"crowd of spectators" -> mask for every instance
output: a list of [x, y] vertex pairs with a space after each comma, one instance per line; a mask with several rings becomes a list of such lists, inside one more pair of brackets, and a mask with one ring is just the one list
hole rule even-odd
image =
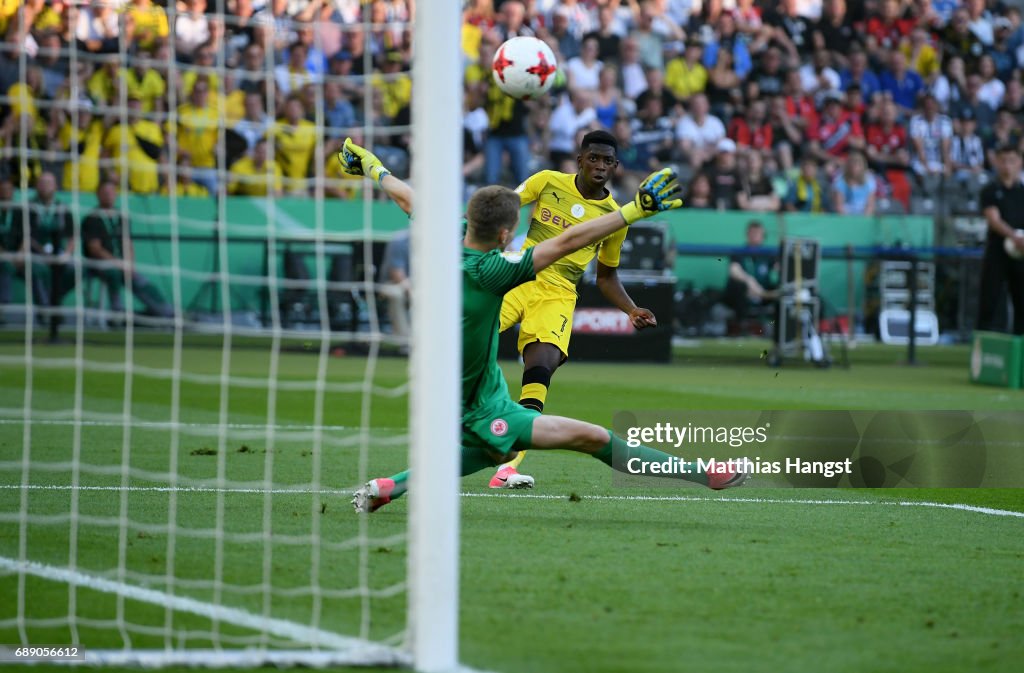
[[[616, 185], [625, 196], [650, 169], [675, 164], [690, 184], [685, 207], [697, 208], [874, 214], [883, 210], [932, 212], [938, 199], [970, 209], [992, 168], [995, 147], [1009, 143], [1020, 147], [1024, 112], [1020, 67], [1024, 62], [1024, 28], [1019, 7], [989, 0], [864, 0], [631, 0], [536, 2], [478, 0], [467, 4], [463, 34], [468, 62], [486, 64], [501, 41], [513, 35], [536, 35], [550, 44], [562, 64], [560, 80], [548, 100], [518, 105], [502, 99], [470, 65], [465, 82], [490, 118], [489, 135], [467, 127], [467, 160], [481, 151], [484, 183], [496, 180], [504, 167], [498, 160], [507, 153], [510, 181], [542, 166], [573, 170], [575, 141], [589, 129], [604, 127], [619, 139], [621, 164]], [[528, 145], [530, 152], [515, 152], [515, 142]]]
[[[650, 169], [677, 165], [688, 183], [687, 208], [875, 214], [881, 209], [928, 209], [932, 200], [956, 193], [968, 205], [990, 172], [996, 146], [1020, 144], [1024, 123], [1024, 27], [1018, 5], [991, 0], [465, 0], [463, 18], [465, 176], [468, 184], [516, 183], [542, 167], [573, 171], [579, 136], [594, 128], [607, 128], [618, 138], [621, 163], [615, 186], [625, 196]], [[224, 187], [231, 194], [273, 193], [351, 195], [354, 183], [343, 181], [334, 154], [346, 134], [372, 147], [400, 175], [408, 172], [413, 0], [170, 0], [4, 1], [0, 3], [0, 30], [7, 46], [0, 60], [0, 90], [6, 94], [0, 140], [4, 170], [28, 186], [44, 169], [58, 172], [64, 189], [94, 190], [103, 176], [122, 180], [132, 192], [198, 195]], [[554, 89], [540, 100], [524, 102], [505, 97], [491, 81], [490, 61], [504, 39], [536, 35], [553, 47], [560, 67]]]
[[[204, 196], [220, 192], [244, 195], [274, 194], [344, 196], [353, 194], [359, 183], [343, 180], [335, 155], [346, 135], [382, 148], [380, 153], [400, 169], [408, 164], [412, 0], [88, 0], [84, 1], [0, 0], [0, 35], [4, 36], [0, 61], [0, 172], [31, 188], [41, 173], [55, 171], [63, 189], [93, 192], [103, 180], [112, 179], [134, 193]], [[362, 137], [366, 125], [377, 129], [371, 138]]]

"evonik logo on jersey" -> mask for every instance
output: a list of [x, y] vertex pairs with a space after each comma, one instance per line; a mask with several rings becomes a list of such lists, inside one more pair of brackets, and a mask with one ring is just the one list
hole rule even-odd
[[539, 220], [545, 223], [549, 222], [564, 229], [566, 229], [577, 223], [565, 215], [560, 213], [557, 213], [546, 207], [542, 207], [539, 212]]

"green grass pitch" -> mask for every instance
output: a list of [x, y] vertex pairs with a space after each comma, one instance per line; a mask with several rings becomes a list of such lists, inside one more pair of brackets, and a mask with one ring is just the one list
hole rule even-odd
[[[968, 511], [899, 505], [898, 500], [959, 503], [1024, 512], [1024, 492], [1018, 490], [834, 491], [746, 487], [718, 494], [697, 488], [616, 489], [605, 465], [570, 453], [532, 453], [522, 468], [538, 478], [538, 488], [528, 495], [492, 493], [485, 472], [462, 481], [461, 655], [467, 666], [503, 672], [806, 671], [821, 672], [1016, 671], [1024, 655], [1024, 519]], [[73, 346], [34, 346], [31, 397], [26, 397], [25, 344], [5, 336], [0, 352], [0, 557], [18, 558], [25, 404], [54, 421], [29, 425], [33, 467], [29, 474], [28, 559], [59, 568], [68, 567], [71, 529], [63, 518], [73, 499], [70, 485], [75, 426], [59, 419], [74, 409], [77, 387], [87, 423], [80, 428], [81, 484], [109, 489], [74, 492], [80, 516], [75, 564], [94, 575], [118, 567], [117, 519], [123, 511], [134, 524], [124, 542], [126, 582], [208, 602], [214, 598], [211, 580], [220, 573], [223, 604], [305, 625], [316, 606], [325, 631], [383, 639], [402, 630], [406, 597], [390, 590], [404, 578], [406, 503], [403, 499], [361, 522], [343, 496], [261, 492], [268, 468], [277, 487], [310, 483], [314, 460], [305, 426], [315, 423], [316, 394], [303, 386], [318, 379], [318, 358], [301, 344], [286, 346], [276, 364], [282, 385], [271, 399], [264, 385], [274, 364], [265, 342], [237, 340], [226, 369], [237, 383], [221, 387], [222, 350], [208, 339], [186, 339], [180, 381], [150, 375], [173, 367], [173, 351], [162, 337], [138, 336], [132, 356], [136, 374], [128, 383], [118, 368], [127, 351], [111, 337], [90, 339], [83, 352], [91, 367], [76, 381]], [[547, 411], [608, 425], [620, 409], [1021, 409], [1024, 392], [969, 386], [965, 348], [923, 349], [919, 368], [900, 365], [903, 350], [867, 346], [851, 351], [851, 369], [767, 368], [760, 361], [761, 341], [735, 341], [678, 350], [672, 366], [569, 363], [554, 379]], [[360, 481], [359, 445], [369, 442], [368, 476], [388, 475], [406, 465], [405, 360], [330, 357], [321, 423], [341, 427], [325, 436], [320, 481], [325, 489], [350, 488]], [[163, 624], [173, 624], [175, 645], [209, 647], [210, 620], [78, 587], [78, 640], [93, 649], [122, 647], [116, 616], [139, 627], [129, 633], [135, 647], [164, 647]], [[58, 621], [68, 612], [69, 587], [60, 581], [28, 579], [25, 598], [34, 643], [69, 643], [70, 631]], [[174, 461], [182, 478], [199, 482], [219, 473], [255, 492], [153, 492]], [[0, 571], [0, 623], [17, 615], [17, 580]], [[209, 430], [221, 413], [221, 400], [233, 434], [222, 446]], [[180, 385], [178, 419], [187, 425], [176, 437], [163, 424], [171, 419], [175, 385]], [[215, 628], [244, 647], [254, 632], [222, 623]], [[127, 446], [133, 491], [116, 491]], [[364, 554], [372, 596], [354, 595]], [[230, 535], [220, 547], [207, 534], [221, 518]], [[127, 438], [117, 420], [126, 410], [137, 420]], [[177, 530], [172, 547], [164, 530], [173, 504]], [[0, 643], [18, 643], [17, 628], [0, 628]], [[276, 537], [268, 543], [259, 534], [267, 517]], [[505, 369], [515, 391], [519, 369], [510, 362]], [[272, 438], [265, 428], [270, 407], [277, 423]], [[351, 545], [363, 533], [372, 541], [363, 551]], [[277, 592], [265, 602], [262, 582], [271, 582]], [[308, 539], [319, 531], [319, 554]]]

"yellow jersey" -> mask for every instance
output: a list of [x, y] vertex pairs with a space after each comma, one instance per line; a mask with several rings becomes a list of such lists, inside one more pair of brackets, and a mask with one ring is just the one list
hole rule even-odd
[[162, 148], [164, 144], [163, 134], [158, 123], [147, 120], [137, 120], [128, 125], [117, 123], [108, 130], [103, 145], [104, 149], [116, 163], [119, 170], [127, 169], [129, 187], [132, 192], [142, 194], [156, 193], [159, 189], [159, 158], [151, 158], [143, 148], [141, 143], [147, 143], [152, 149]]
[[194, 168], [216, 168], [216, 159], [215, 155], [220, 124], [220, 113], [214, 105], [199, 109], [188, 102], [178, 107], [178, 122], [176, 126], [169, 121], [167, 127], [168, 134], [177, 134], [179, 151], [189, 152]]
[[84, 130], [65, 122], [60, 131], [59, 140], [61, 148], [72, 156], [64, 164], [62, 187], [67, 191], [93, 192], [98, 188], [100, 173], [99, 163], [103, 147], [104, 130], [102, 122], [98, 119], [92, 121]]
[[282, 188], [282, 169], [276, 162], [266, 161], [262, 168], [257, 168], [251, 157], [245, 156], [237, 161], [230, 167], [228, 193], [234, 195], [259, 196], [266, 196], [270, 188], [279, 193]]
[[100, 67], [90, 76], [86, 83], [86, 88], [89, 95], [93, 100], [100, 104], [119, 104], [119, 85], [110, 72], [104, 67]]
[[[221, 82], [219, 76], [215, 73], [205, 73], [209, 85], [210, 99], [211, 106], [215, 105], [221, 90]], [[181, 77], [182, 91], [186, 97], [190, 95], [196, 81], [199, 77], [201, 73], [189, 70], [183, 73]]]
[[922, 45], [915, 57], [912, 46], [908, 43], [905, 43], [900, 46], [900, 50], [906, 58], [909, 68], [919, 74], [922, 78], [927, 79], [939, 71], [942, 66], [935, 48], [928, 44]]
[[482, 41], [483, 33], [479, 27], [469, 23], [463, 22], [461, 32], [461, 44], [464, 58], [470, 62], [475, 62], [479, 60], [480, 46]]
[[156, 5], [151, 5], [145, 8], [133, 6], [128, 9], [127, 13], [134, 21], [134, 40], [142, 49], [149, 50], [156, 44], [157, 39], [168, 37], [169, 31], [168, 20], [164, 8]]
[[372, 78], [372, 87], [381, 92], [382, 98], [381, 108], [385, 116], [389, 118], [394, 118], [400, 110], [411, 103], [411, 95], [412, 83], [411, 78], [407, 73], [402, 73], [387, 81], [383, 76], [377, 75]]
[[244, 118], [244, 105], [245, 91], [238, 89], [223, 97], [225, 120], [229, 124], [233, 125]]
[[[546, 170], [537, 173], [530, 177], [516, 189], [522, 205], [537, 202], [532, 214], [528, 233], [523, 249], [527, 249], [545, 240], [555, 237], [574, 225], [591, 220], [620, 208], [610, 194], [599, 200], [587, 200], [580, 193], [575, 184], [576, 175]], [[574, 291], [577, 283], [588, 265], [596, 255], [601, 263], [609, 267], [618, 267], [622, 245], [628, 228], [624, 227], [602, 240], [563, 257], [536, 275], [538, 280]]]
[[0, 35], [6, 34], [10, 23], [22, 3], [22, 0], [0, 0]]
[[10, 100], [11, 115], [17, 118], [23, 115], [30, 115], [33, 125], [38, 117], [36, 101], [34, 92], [28, 84], [22, 82], [18, 82], [8, 87], [7, 96]]
[[60, 31], [63, 25], [63, 20], [60, 13], [51, 7], [44, 6], [41, 11], [37, 14], [32, 25], [33, 32], [42, 33], [50, 31]]
[[140, 78], [137, 72], [133, 69], [122, 69], [122, 75], [127, 87], [128, 98], [138, 98], [141, 102], [141, 110], [146, 113], [153, 112], [156, 108], [156, 101], [166, 95], [166, 84], [162, 76], [156, 71], [152, 69], [146, 70]]
[[699, 61], [691, 68], [684, 58], [679, 57], [671, 60], [666, 66], [664, 83], [677, 99], [687, 99], [691, 96], [705, 91], [709, 75], [705, 67]]
[[294, 127], [286, 121], [279, 121], [273, 130], [275, 158], [277, 163], [281, 166], [284, 175], [288, 180], [292, 190], [305, 188], [300, 181], [306, 178], [317, 140], [317, 128], [315, 124], [302, 118]]

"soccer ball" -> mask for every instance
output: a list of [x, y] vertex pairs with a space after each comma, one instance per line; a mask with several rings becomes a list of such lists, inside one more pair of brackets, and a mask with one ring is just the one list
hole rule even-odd
[[499, 47], [492, 62], [492, 72], [494, 81], [503, 92], [512, 97], [524, 100], [539, 97], [549, 90], [554, 82], [557, 69], [556, 59], [551, 49], [542, 41], [533, 37], [515, 37], [508, 40]]

